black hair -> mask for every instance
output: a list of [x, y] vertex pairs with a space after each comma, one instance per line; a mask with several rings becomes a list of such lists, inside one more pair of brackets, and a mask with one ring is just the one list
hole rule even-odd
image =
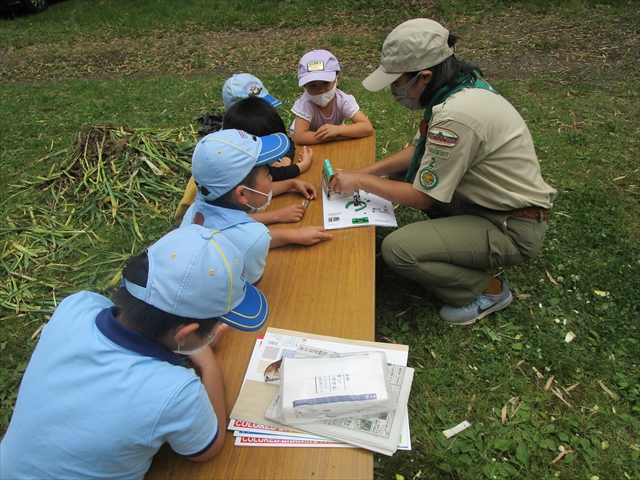
[[[482, 75], [481, 69], [477, 66], [457, 59], [454, 54], [436, 66], [427, 68], [421, 71], [428, 70], [432, 72], [432, 77], [430, 82], [420, 96], [420, 105], [427, 106], [436, 92], [445, 85], [451, 88], [455, 87], [461, 83], [460, 75], [461, 73], [468, 77], [474, 83], [478, 77]], [[458, 40], [455, 35], [449, 34], [447, 43], [449, 47], [454, 47]], [[414, 76], [421, 72], [412, 72], [411, 75]]]
[[288, 133], [283, 121], [273, 106], [262, 98], [254, 96], [248, 97], [234, 104], [225, 114], [223, 120], [223, 128], [242, 130], [253, 135], [260, 136], [264, 136], [277, 133]]
[[[158, 341], [168, 333], [173, 332], [180, 326], [195, 323], [199, 324], [196, 334], [201, 338], [208, 334], [220, 320], [216, 317], [204, 319], [195, 319], [183, 317], [166, 312], [139, 299], [130, 294], [126, 287], [120, 286], [114, 293], [112, 298], [128, 326], [153, 340]], [[123, 271], [123, 276], [129, 281], [143, 287], [147, 285], [149, 265], [147, 251], [136, 256], [130, 257]]]

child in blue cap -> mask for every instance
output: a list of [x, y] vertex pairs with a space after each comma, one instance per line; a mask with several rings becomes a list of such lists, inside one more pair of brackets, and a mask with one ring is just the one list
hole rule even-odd
[[192, 160], [192, 174], [198, 187], [197, 199], [185, 214], [182, 225], [197, 224], [223, 232], [244, 256], [247, 267], [247, 281], [255, 285], [262, 277], [269, 249], [291, 244], [312, 245], [332, 237], [323, 227], [309, 226], [296, 229], [269, 229], [263, 224], [250, 217], [249, 213], [261, 212], [269, 205], [271, 198], [294, 188], [309, 200], [315, 198], [315, 188], [309, 183], [294, 179], [273, 183], [268, 168], [268, 164], [279, 159], [290, 147], [288, 135], [281, 133], [259, 137], [240, 130], [229, 129], [212, 133], [200, 140], [195, 149]]
[[[305, 54], [301, 59], [298, 66], [298, 74], [299, 86], [303, 87], [305, 91], [302, 96], [294, 104], [291, 110], [296, 116], [290, 130], [293, 139], [297, 145], [310, 145], [337, 140], [367, 137], [373, 133], [373, 127], [367, 116], [360, 109], [354, 97], [337, 88], [340, 68], [337, 58], [330, 52], [326, 50], [314, 50]], [[347, 119], [351, 123], [344, 123]]]
[[[212, 347], [228, 326], [247, 331], [255, 331], [265, 325], [268, 309], [265, 297], [245, 280], [245, 268], [242, 256], [223, 234], [195, 225], [168, 233], [143, 253], [130, 259], [123, 272], [123, 282], [111, 300], [101, 295], [85, 291], [71, 295], [61, 302], [44, 328], [24, 375], [11, 421], [0, 447], [0, 478], [142, 478], [162, 444], [168, 442], [174, 451], [195, 461], [206, 461], [216, 455], [223, 446], [227, 419], [225, 407], [223, 379]], [[183, 355], [188, 355], [201, 376], [179, 364]]]

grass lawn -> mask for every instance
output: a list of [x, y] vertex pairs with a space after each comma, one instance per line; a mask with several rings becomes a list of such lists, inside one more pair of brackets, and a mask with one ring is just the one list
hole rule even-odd
[[[60, 299], [82, 288], [107, 293], [116, 281], [124, 258], [145, 248], [172, 227], [172, 215], [188, 177], [188, 160], [197, 137], [197, 115], [222, 110], [221, 85], [230, 74], [245, 70], [257, 75], [285, 105], [279, 111], [287, 124], [293, 118], [289, 108], [302, 91], [297, 85], [296, 64], [301, 55], [312, 48], [327, 48], [337, 55], [342, 67], [341, 88], [354, 95], [376, 129], [378, 159], [395, 152], [411, 140], [422, 114], [398, 107], [387, 90], [372, 94], [359, 82], [377, 66], [381, 44], [389, 30], [406, 19], [421, 16], [437, 19], [459, 37], [457, 57], [479, 63], [489, 82], [518, 108], [530, 127], [546, 181], [559, 191], [543, 251], [532, 262], [502, 271], [515, 294], [513, 305], [471, 327], [446, 326], [437, 315], [441, 301], [392, 273], [380, 259], [376, 269], [376, 340], [408, 344], [416, 373], [410, 399], [412, 450], [374, 459], [376, 478], [435, 479], [515, 478], [532, 479], [640, 479], [640, 165], [640, 11], [637, 2], [440, 0], [340, 0], [320, 6], [309, 1], [278, 0], [233, 1], [65, 0], [34, 16], [0, 16], [0, 162], [3, 172], [0, 193], [0, 259], [3, 267], [0, 288], [0, 433], [8, 426], [21, 377], [41, 329]], [[402, 206], [396, 210], [400, 225], [423, 219], [422, 213]], [[441, 432], [467, 419], [473, 426], [448, 440]], [[390, 231], [377, 229], [380, 241]]]

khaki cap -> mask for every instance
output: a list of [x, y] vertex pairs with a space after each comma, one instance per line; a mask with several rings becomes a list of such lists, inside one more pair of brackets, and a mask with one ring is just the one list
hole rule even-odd
[[454, 54], [454, 48], [447, 45], [449, 31], [437, 22], [429, 19], [421, 18], [407, 21], [396, 27], [387, 37], [382, 47], [380, 67], [370, 75], [362, 82], [364, 87], [371, 91], [378, 91], [389, 85], [400, 77], [404, 73], [420, 71], [439, 64]]

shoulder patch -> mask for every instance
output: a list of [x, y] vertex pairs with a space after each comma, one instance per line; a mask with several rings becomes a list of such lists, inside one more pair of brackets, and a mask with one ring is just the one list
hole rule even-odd
[[432, 169], [428, 168], [423, 168], [418, 175], [420, 183], [423, 188], [427, 190], [433, 189], [438, 183], [438, 178], [436, 173]]
[[459, 137], [456, 133], [450, 130], [442, 128], [437, 127], [433, 127], [428, 130], [427, 135], [427, 141], [430, 143], [447, 147], [453, 147], [458, 143]]
[[427, 151], [428, 153], [445, 159], [449, 158], [449, 153], [443, 150], [438, 148], [431, 145], [427, 145]]

